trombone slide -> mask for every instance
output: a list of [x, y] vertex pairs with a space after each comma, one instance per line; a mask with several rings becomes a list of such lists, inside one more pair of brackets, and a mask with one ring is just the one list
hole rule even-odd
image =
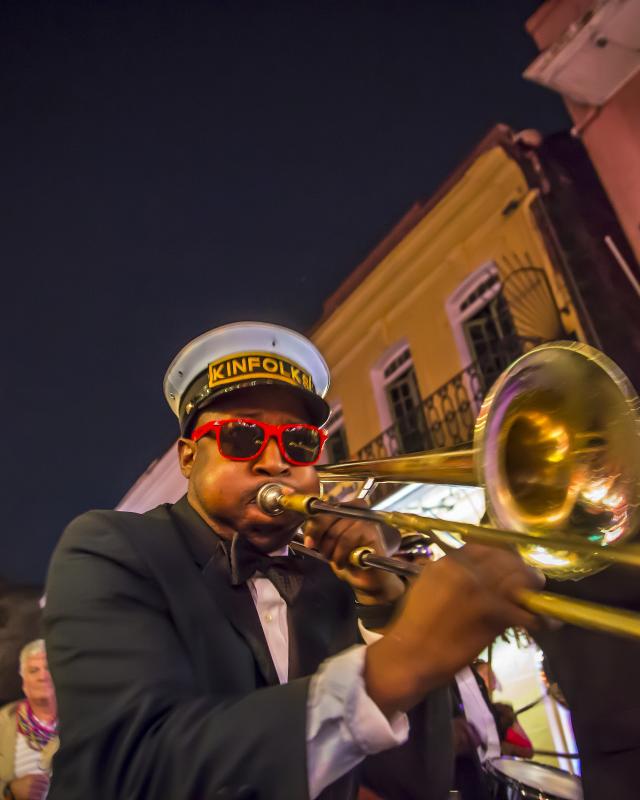
[[[284, 494], [282, 485], [268, 484], [259, 489], [257, 504], [265, 513], [275, 516], [289, 510], [307, 517], [324, 513], [346, 518], [354, 518], [414, 530], [429, 536], [432, 529], [456, 532], [481, 543], [496, 546], [534, 542], [563, 549], [586, 545], [582, 540], [575, 541], [569, 536], [540, 534], [536, 535], [513, 531], [506, 531], [463, 523], [459, 523], [397, 512], [386, 512], [346, 505], [329, 504], [314, 495]], [[640, 616], [630, 612], [546, 592], [537, 592], [522, 589], [518, 592], [517, 601], [525, 608], [535, 614], [549, 616], [570, 624], [633, 638], [640, 638]], [[381, 568], [404, 576], [417, 574], [422, 568], [398, 559], [377, 555], [367, 548], [358, 548], [352, 555], [353, 566]], [[623, 549], [602, 550], [602, 559], [640, 566], [640, 549], [629, 546]], [[590, 552], [596, 548], [587, 544]], [[303, 547], [296, 542], [296, 549]]]

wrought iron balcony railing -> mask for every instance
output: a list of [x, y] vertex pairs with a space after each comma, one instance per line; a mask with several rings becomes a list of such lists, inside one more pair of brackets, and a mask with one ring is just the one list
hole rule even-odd
[[[466, 444], [471, 441], [476, 417], [483, 399], [490, 387], [485, 378], [486, 370], [482, 370], [480, 363], [476, 362], [465, 368], [427, 397], [411, 411], [399, 418], [389, 427], [356, 452], [354, 460], [369, 460], [440, 448], [449, 448]], [[544, 341], [536, 337], [510, 337], [509, 341], [502, 340], [503, 355], [507, 356], [505, 363], [509, 363], [519, 355]]]
[[471, 439], [476, 416], [486, 391], [477, 365], [471, 364], [426, 398], [411, 412], [396, 421], [356, 453], [355, 460], [369, 460], [432, 449], [464, 444]]

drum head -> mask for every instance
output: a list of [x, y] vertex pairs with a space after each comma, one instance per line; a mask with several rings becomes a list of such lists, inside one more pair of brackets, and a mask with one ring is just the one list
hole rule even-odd
[[503, 757], [491, 761], [491, 769], [513, 782], [522, 786], [535, 789], [541, 792], [541, 796], [550, 800], [582, 800], [583, 796], [580, 779], [561, 770], [545, 765], [513, 758]]

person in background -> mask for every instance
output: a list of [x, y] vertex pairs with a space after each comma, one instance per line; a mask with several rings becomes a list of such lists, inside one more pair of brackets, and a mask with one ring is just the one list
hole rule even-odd
[[455, 761], [454, 774], [454, 786], [460, 793], [462, 800], [490, 800], [489, 787], [483, 764], [501, 756], [501, 746], [497, 723], [492, 705], [485, 684], [473, 665], [469, 665], [458, 672], [451, 687], [453, 710], [453, 726]]
[[495, 691], [502, 691], [502, 687], [491, 665], [483, 659], [478, 658], [474, 662], [473, 668], [475, 672], [482, 680], [487, 691], [483, 694], [492, 712], [497, 728], [500, 741], [502, 755], [529, 758], [533, 758], [533, 745], [517, 718], [514, 708], [511, 704], [498, 702], [494, 702], [493, 695]]
[[47, 796], [51, 771], [51, 759], [58, 747], [57, 728], [57, 707], [54, 686], [49, 672], [44, 640], [38, 639], [26, 645], [20, 653], [20, 672], [25, 699], [8, 704], [0, 710], [0, 791], [4, 800], [42, 800]]
[[489, 701], [492, 701], [493, 694], [496, 690], [501, 691], [502, 687], [497, 677], [490, 664], [484, 659], [479, 658], [474, 661], [473, 667], [475, 671], [483, 681], [487, 692]]
[[533, 746], [531, 741], [520, 724], [512, 705], [504, 703], [493, 703], [493, 708], [496, 715], [498, 731], [500, 738], [502, 755], [515, 756], [522, 758], [529, 759], [533, 758]]

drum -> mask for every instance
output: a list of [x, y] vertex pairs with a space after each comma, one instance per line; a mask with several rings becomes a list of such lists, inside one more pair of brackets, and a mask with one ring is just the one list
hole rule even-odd
[[493, 796], [502, 800], [582, 800], [583, 796], [580, 779], [564, 771], [545, 765], [509, 757], [501, 757], [491, 761], [487, 767], [494, 792]]

